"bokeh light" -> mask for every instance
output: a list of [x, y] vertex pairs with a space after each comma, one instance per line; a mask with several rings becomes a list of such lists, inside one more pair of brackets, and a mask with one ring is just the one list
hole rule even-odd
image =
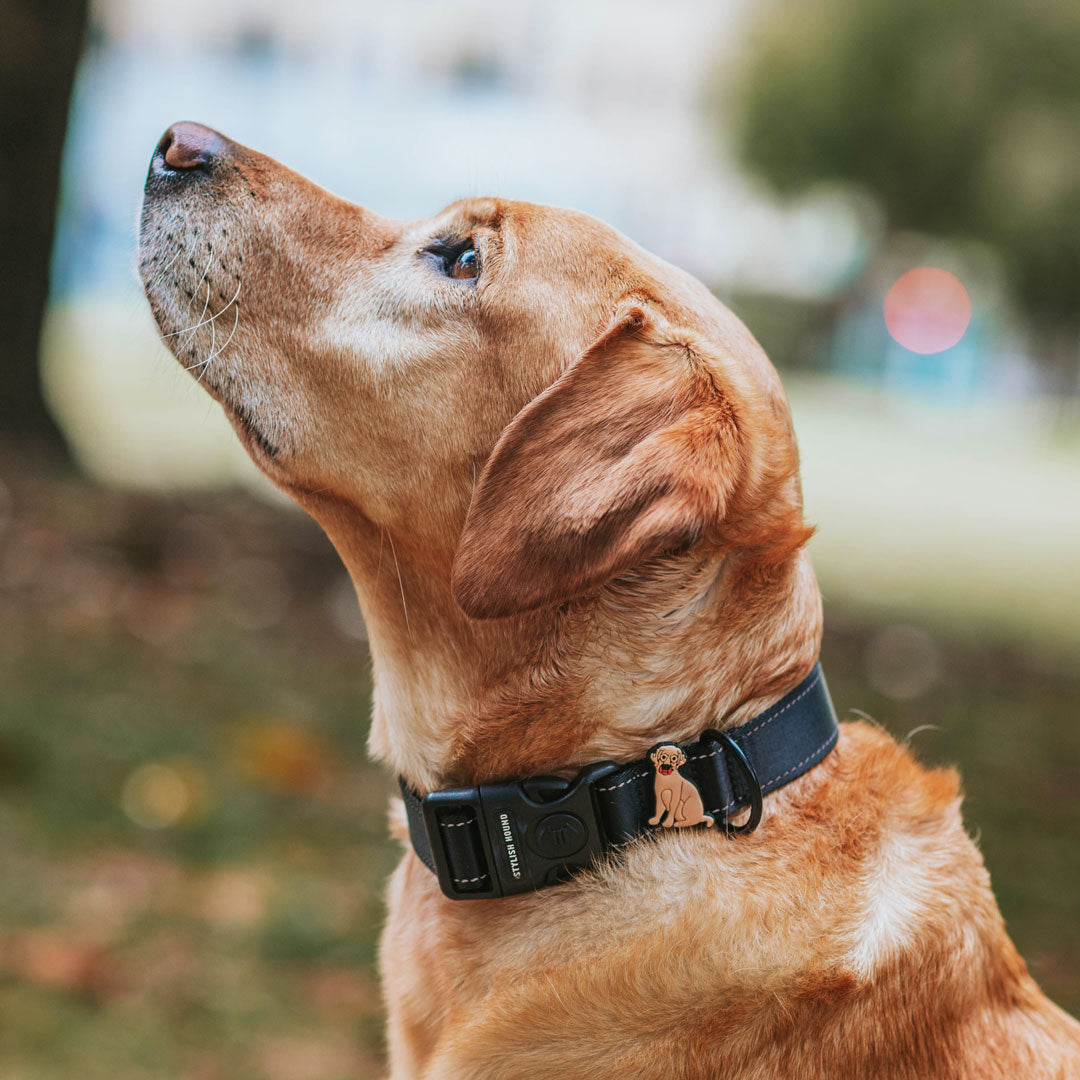
[[192, 817], [199, 810], [205, 808], [208, 796], [207, 780], [199, 767], [190, 761], [150, 762], [136, 767], [125, 780], [121, 796], [121, 805], [128, 817], [137, 825], [150, 830], [166, 828], [177, 824], [183, 819]]
[[971, 320], [971, 300], [963, 284], [954, 274], [942, 269], [931, 267], [918, 267], [903, 274], [890, 288], [884, 301], [884, 315], [887, 328], [892, 338], [907, 349], [920, 354], [932, 354], [941, 352], [957, 344], [963, 336]]

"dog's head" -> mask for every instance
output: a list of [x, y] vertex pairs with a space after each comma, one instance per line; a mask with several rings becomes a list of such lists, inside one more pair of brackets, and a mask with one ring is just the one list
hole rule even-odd
[[422, 221], [391, 221], [333, 196], [284, 167], [197, 124], [177, 124], [159, 142], [147, 178], [140, 232], [140, 266], [145, 290], [162, 334], [175, 355], [223, 406], [258, 467], [315, 513], [330, 499], [346, 503], [392, 539], [428, 553], [466, 613], [477, 618], [505, 616], [570, 600], [657, 556], [705, 545], [797, 545], [804, 542], [793, 437], [779, 380], [748, 332], [702, 285], [583, 213], [494, 199], [463, 200]]
[[660, 775], [668, 776], [679, 769], [687, 761], [686, 756], [679, 746], [672, 744], [659, 746], [649, 754], [650, 759]]

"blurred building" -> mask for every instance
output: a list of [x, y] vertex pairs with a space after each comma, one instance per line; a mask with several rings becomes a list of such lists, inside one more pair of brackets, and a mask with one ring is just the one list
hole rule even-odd
[[[744, 45], [746, 16], [757, 6], [752, 1], [626, 0], [582, 4], [573, 0], [508, 4], [477, 0], [445, 5], [419, 0], [377, 5], [321, 0], [313, 4], [204, 0], [175, 4], [151, 0], [97, 0], [94, 39], [78, 83], [67, 163], [68, 181], [56, 271], [58, 294], [129, 281], [135, 209], [153, 142], [171, 120], [198, 119], [290, 164], [340, 194], [391, 216], [425, 216], [458, 196], [491, 193], [576, 207], [597, 215], [720, 289], [749, 289], [803, 296], [825, 296], [857, 269], [863, 249], [857, 224], [845, 204], [827, 197], [784, 209], [752, 190], [725, 157], [714, 101], [723, 95], [723, 74]], [[108, 168], [101, 168], [100, 146], [109, 147]]]

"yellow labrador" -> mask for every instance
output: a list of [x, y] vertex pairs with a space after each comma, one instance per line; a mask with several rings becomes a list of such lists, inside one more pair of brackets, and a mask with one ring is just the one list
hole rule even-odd
[[[149, 167], [139, 250], [147, 297], [170, 349], [222, 406], [257, 465], [320, 522], [351, 572], [369, 631], [376, 686], [370, 750], [418, 793], [638, 759], [655, 743], [684, 744], [708, 726], [731, 730], [781, 700], [814, 666], [821, 636], [821, 602], [805, 546], [795, 440], [781, 382], [751, 335], [700, 283], [582, 213], [491, 198], [457, 202], [426, 221], [391, 221], [329, 194], [277, 163], [197, 124], [177, 124], [164, 135]], [[730, 840], [717, 828], [658, 829], [555, 888], [462, 903], [444, 896], [433, 874], [408, 850], [392, 880], [381, 956], [394, 1078], [626, 1077], [1017, 1078], [1080, 1076], [1080, 1027], [1042, 996], [1007, 936], [980, 856], [961, 824], [957, 776], [923, 768], [885, 733], [860, 722], [842, 726], [838, 746], [820, 763], [767, 798], [760, 828]]]

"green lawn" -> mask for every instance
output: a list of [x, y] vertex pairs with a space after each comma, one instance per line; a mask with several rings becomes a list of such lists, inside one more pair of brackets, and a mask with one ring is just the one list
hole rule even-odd
[[[330, 1080], [381, 1075], [381, 1016], [373, 962], [384, 880], [396, 857], [383, 826], [391, 780], [364, 758], [370, 676], [344, 574], [328, 544], [305, 518], [240, 494], [161, 497], [110, 492], [78, 479], [32, 476], [11, 456], [0, 457], [0, 1072], [1, 1080], [161, 1080]], [[830, 603], [824, 662], [839, 710], [865, 709], [900, 736], [925, 724], [912, 743], [926, 760], [957, 762], [966, 776], [968, 825], [980, 838], [1009, 926], [1036, 975], [1063, 1006], [1080, 1011], [1080, 850], [1075, 842], [1080, 826], [1080, 677], [1017, 638], [1009, 645], [979, 643], [978, 633], [892, 626], [893, 619]]]

